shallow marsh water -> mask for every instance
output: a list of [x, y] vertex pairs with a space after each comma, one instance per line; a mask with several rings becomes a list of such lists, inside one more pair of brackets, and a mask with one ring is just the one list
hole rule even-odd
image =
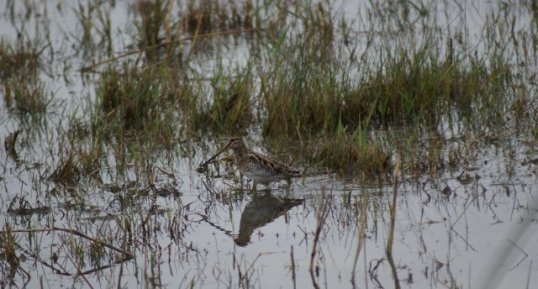
[[[391, 178], [342, 179], [333, 172], [310, 174], [293, 182], [288, 192], [281, 183], [273, 185], [270, 192], [251, 193], [247, 183], [224, 161], [200, 174], [195, 169], [222, 145], [221, 137], [190, 138], [177, 132], [172, 149], [146, 149], [144, 141], [131, 136], [124, 143], [116, 139], [104, 143], [98, 176], [76, 169], [72, 179], [55, 179], [67, 165], [72, 145], [67, 134], [73, 133], [71, 119], [79, 113], [84, 118], [85, 103], [94, 101], [98, 78], [81, 74], [78, 69], [108, 57], [85, 52], [80, 36], [83, 30], [75, 12], [82, 7], [69, 1], [26, 1], [0, 1], [0, 7], [7, 7], [2, 14], [0, 30], [7, 41], [15, 41], [24, 22], [31, 39], [50, 28], [50, 40], [42, 58], [51, 60], [50, 69], [39, 72], [51, 101], [46, 114], [29, 120], [9, 107], [4, 97], [0, 98], [0, 138], [5, 141], [20, 129], [15, 158], [7, 145], [1, 150], [0, 229], [14, 231], [16, 266], [9, 262], [5, 244], [0, 262], [0, 287], [7, 288], [398, 288], [530, 288], [538, 281], [538, 234], [537, 142], [533, 136], [510, 131], [479, 138], [466, 131], [446, 133], [440, 155], [447, 156], [458, 146], [469, 152], [455, 166], [432, 173], [399, 175], [392, 255], [386, 250], [391, 228], [390, 206], [395, 194]], [[119, 55], [133, 46], [133, 2], [117, 1], [113, 4], [95, 4], [99, 11], [109, 11], [114, 33], [113, 46]], [[242, 66], [249, 46], [242, 40], [219, 53], [228, 54], [217, 66], [206, 54], [197, 58], [193, 69], [202, 74], [223, 63]], [[466, 14], [457, 13], [447, 19], [465, 19], [449, 25], [466, 27], [470, 38], [481, 32], [473, 30], [488, 10], [497, 7], [486, 2], [464, 3]], [[354, 19], [356, 6], [346, 3], [335, 5], [333, 13]], [[254, 129], [248, 144], [255, 150], [267, 153]], [[522, 12], [513, 29], [524, 27], [530, 16]], [[536, 88], [531, 85], [529, 91], [531, 102], [536, 102]], [[428, 155], [418, 148], [401, 154]], [[530, 63], [525, 71], [530, 80], [535, 64]], [[16, 11], [14, 20], [10, 20], [9, 7], [13, 3]], [[94, 37], [98, 38], [100, 25], [95, 24]], [[86, 237], [96, 238], [102, 242], [90, 242]], [[506, 9], [512, 14], [517, 15], [517, 9]], [[94, 139], [81, 146], [91, 146]], [[182, 49], [189, 51], [191, 42]]]
[[[122, 208], [114, 194], [102, 189], [89, 189], [84, 192], [85, 205], [72, 208], [67, 204], [71, 198], [60, 201], [39, 199], [52, 205], [51, 212], [28, 214], [3, 213], [6, 221], [16, 229], [49, 226], [72, 228], [92, 236], [105, 236], [111, 244], [120, 244], [124, 237], [120, 229], [125, 218], [134, 224], [145, 222], [152, 231], [143, 233], [145, 240], [132, 240], [135, 258], [120, 264], [113, 263], [121, 257], [116, 254], [99, 261], [101, 266], [113, 266], [81, 277], [63, 276], [60, 272], [65, 271], [73, 273], [77, 270], [66, 247], [82, 241], [61, 232], [50, 232], [16, 235], [21, 255], [26, 255], [21, 265], [28, 275], [18, 272], [13, 281], [31, 288], [38, 287], [122, 287], [211, 288], [293, 288], [308, 288], [314, 286], [308, 269], [318, 222], [321, 203], [328, 202], [328, 215], [322, 228], [314, 262], [317, 281], [320, 287], [353, 287], [350, 282], [359, 236], [365, 234], [355, 272], [357, 288], [394, 288], [393, 274], [386, 256], [385, 249], [390, 220], [389, 206], [392, 190], [390, 186], [346, 184], [327, 176], [310, 177], [294, 183], [289, 194], [276, 187], [269, 196], [262, 193], [256, 196], [236, 191], [237, 185], [232, 183], [203, 184], [209, 180], [187, 168], [187, 164], [169, 168], [182, 183], [171, 186], [181, 194], [161, 196], [151, 191], [148, 197], [135, 200], [135, 204]], [[536, 226], [537, 208], [535, 200], [536, 182], [534, 165], [524, 165], [527, 155], [508, 156], [493, 146], [482, 150], [468, 181], [457, 180], [458, 173], [444, 175], [437, 180], [403, 181], [398, 190], [397, 215], [393, 253], [397, 276], [402, 287], [419, 288], [436, 288], [443, 286], [458, 288], [476, 288], [498, 275], [498, 289], [517, 284], [523, 288], [535, 280], [536, 268], [532, 265], [538, 254], [535, 246], [538, 235], [532, 228]], [[359, 221], [361, 202], [369, 202], [365, 228]], [[78, 264], [83, 272], [96, 266], [87, 260], [85, 266]], [[6, 190], [4, 204], [21, 193], [13, 194]], [[507, 177], [506, 164], [513, 164], [513, 176]], [[141, 228], [131, 228], [134, 235], [140, 235]], [[163, 177], [162, 186], [173, 182]], [[55, 253], [59, 259], [56, 264], [51, 261]], [[206, 185], [220, 192], [207, 191]], [[443, 195], [448, 187], [452, 190], [447, 196]]]

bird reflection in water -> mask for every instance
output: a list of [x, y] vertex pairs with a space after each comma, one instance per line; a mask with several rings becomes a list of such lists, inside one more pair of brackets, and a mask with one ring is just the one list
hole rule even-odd
[[274, 196], [267, 190], [252, 199], [250, 203], [247, 204], [241, 216], [238, 236], [234, 240], [237, 245], [242, 247], [248, 245], [252, 234], [256, 229], [265, 225], [271, 222], [280, 216], [285, 214], [289, 210], [295, 206], [302, 204], [305, 201], [302, 199], [282, 198]]

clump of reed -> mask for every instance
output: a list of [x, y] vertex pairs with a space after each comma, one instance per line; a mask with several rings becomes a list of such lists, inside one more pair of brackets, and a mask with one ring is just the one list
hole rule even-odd
[[364, 135], [365, 131], [359, 128], [352, 132], [347, 132], [343, 126], [339, 126], [335, 135], [328, 133], [323, 136], [314, 136], [308, 142], [304, 151], [304, 155], [306, 159], [315, 164], [320, 164], [335, 172], [341, 176], [357, 176], [362, 178], [376, 176], [383, 180], [385, 180], [392, 167], [391, 158], [393, 153], [385, 148], [384, 144], [377, 140], [371, 139]]
[[189, 0], [186, 4], [186, 9], [182, 16], [182, 26], [183, 30], [191, 34], [195, 35], [239, 29], [248, 29], [254, 27], [257, 15], [254, 10], [254, 5], [251, 0], [246, 1], [240, 5], [235, 1], [228, 1], [226, 2], [202, 0], [204, 1], [195, 1]]
[[39, 67], [39, 57], [42, 51], [37, 49], [37, 46], [33, 43], [20, 40], [14, 45], [8, 43], [4, 40], [0, 40], [0, 85], [6, 106], [11, 110], [23, 115], [30, 115], [41, 114], [45, 112], [50, 101], [50, 99], [44, 83], [39, 78], [37, 71]]
[[16, 253], [17, 251], [17, 246], [18, 242], [13, 233], [12, 228], [10, 224], [6, 224], [4, 232], [0, 234], [0, 260], [2, 260], [2, 263], [9, 265], [9, 270], [4, 271], [6, 268], [4, 266], [0, 266], [2, 270], [4, 277], [4, 281], [7, 285], [7, 280], [14, 278], [20, 266], [20, 260]]
[[[146, 58], [151, 61], [158, 59], [159, 50], [157, 48], [163, 43], [165, 36], [169, 42], [171, 35], [171, 28], [169, 13], [173, 1], [168, 1], [159, 0], [155, 1], [137, 1], [137, 11], [140, 17], [140, 22], [135, 22], [139, 37], [138, 41], [143, 49], [145, 49]], [[166, 32], [166, 36], [162, 35]]]
[[[142, 0], [137, 2], [135, 9], [138, 15], [138, 20], [134, 23], [137, 30], [137, 39], [139, 46], [144, 52], [147, 60], [151, 62], [161, 60], [165, 54], [168, 61], [175, 59], [182, 60], [182, 51], [181, 47], [187, 39], [192, 39], [191, 52], [203, 50], [201, 44], [199, 36], [226, 34], [234, 35], [233, 30], [249, 30], [253, 28], [257, 14], [251, 0], [239, 5], [236, 1], [185, 1], [185, 3], [179, 3], [177, 9], [173, 6], [178, 2], [161, 0], [153, 1]], [[179, 19], [174, 19], [174, 13], [179, 10]], [[185, 34], [191, 34], [187, 38]]]
[[16, 146], [18, 137], [21, 131], [20, 130], [16, 130], [8, 135], [4, 140], [4, 147], [7, 154], [13, 161], [19, 161], [19, 157], [18, 155]]
[[[258, 9], [250, 0], [240, 4], [233, 0], [227, 1], [182, 1], [178, 2], [161, 0], [153, 1], [142, 0], [137, 2], [135, 11], [138, 17], [134, 24], [137, 30], [136, 40], [140, 49], [145, 55], [148, 62], [156, 62], [165, 59], [169, 62], [176, 61], [180, 63], [188, 61], [193, 54], [201, 52], [214, 51], [214, 36], [222, 36], [226, 35], [239, 36], [247, 32], [254, 32], [254, 27], [259, 25]], [[189, 55], [183, 55], [185, 43], [190, 43]]]
[[[110, 57], [113, 51], [112, 30], [112, 23], [110, 17], [110, 10], [116, 5], [114, 1], [110, 2], [103, 1], [101, 2], [86, 2], [80, 1], [73, 11], [78, 21], [78, 25], [82, 31], [79, 34], [78, 44], [80, 45], [80, 50], [86, 57], [95, 56], [94, 53], [99, 54], [104, 53]], [[95, 43], [95, 36], [99, 36], [99, 42]], [[57, 5], [60, 12], [62, 9], [61, 5]]]
[[115, 68], [110, 68], [102, 73], [99, 86], [97, 90], [97, 100], [91, 116], [91, 129], [93, 138], [99, 139], [105, 137], [115, 136], [121, 138], [129, 134], [134, 135], [142, 135], [149, 139], [149, 143], [158, 143], [162, 145], [171, 145], [176, 128], [177, 111], [174, 104], [178, 101], [177, 90], [170, 68], [163, 66], [151, 66], [144, 69], [128, 64]]
[[3, 39], [0, 39], [0, 80], [4, 81], [14, 76], [23, 76], [35, 75], [39, 66], [39, 57], [42, 51], [37, 48], [34, 44], [20, 40], [14, 46]]
[[447, 59], [432, 54], [424, 49], [417, 51], [401, 52], [369, 74], [356, 81], [348, 76], [352, 72], [340, 69], [339, 63], [327, 63], [320, 65], [309, 59], [291, 57], [293, 63], [277, 67], [275, 80], [267, 77], [268, 83], [262, 83], [267, 88], [262, 90], [268, 112], [267, 119], [263, 127], [264, 134], [270, 136], [289, 135], [337, 130], [340, 125], [354, 129], [362, 124], [379, 126], [412, 124], [419, 122], [429, 123], [434, 127], [439, 123], [440, 117], [454, 109], [467, 116], [484, 108], [494, 112], [503, 102], [508, 81], [506, 77], [510, 75], [507, 65], [488, 67], [486, 63], [473, 59]]
[[[236, 70], [234, 73], [226, 73], [218, 68], [213, 79], [209, 79], [208, 92], [198, 91], [193, 91], [185, 97], [187, 101], [183, 105], [183, 110], [185, 113], [185, 122], [191, 130], [221, 132], [221, 133], [236, 134], [243, 131], [252, 123], [253, 119], [251, 96], [253, 92], [253, 77], [251, 68], [248, 68], [243, 71]], [[198, 84], [199, 87], [204, 85]]]
[[[507, 61], [501, 55], [493, 54], [487, 58], [479, 58], [476, 54], [456, 52], [450, 39], [445, 43], [423, 41], [421, 46], [402, 44], [395, 48], [380, 44], [374, 51], [366, 49], [365, 54], [375, 55], [376, 60], [361, 60], [347, 53], [346, 35], [336, 35], [336, 22], [332, 19], [324, 18], [323, 6], [319, 6], [318, 12], [304, 13], [301, 19], [304, 25], [297, 33], [283, 31], [279, 42], [274, 43], [266, 57], [267, 68], [262, 68], [260, 74], [260, 88], [266, 113], [262, 125], [262, 133], [266, 138], [307, 140], [305, 147], [312, 160], [338, 170], [347, 171], [352, 166], [363, 172], [371, 172], [390, 168], [387, 164], [391, 150], [386, 151], [387, 146], [369, 137], [369, 132], [375, 129], [409, 126], [425, 126], [435, 129], [441, 122], [443, 117], [456, 115], [474, 125], [485, 125], [502, 119], [510, 97], [511, 72]], [[307, 23], [317, 23], [324, 26], [317, 29], [309, 29]], [[358, 159], [364, 165], [354, 166]], [[343, 27], [340, 32], [347, 32]]]
[[7, 80], [3, 82], [3, 93], [6, 106], [18, 113], [25, 115], [33, 115], [45, 113], [51, 100], [49, 96], [44, 83], [34, 76], [25, 77], [21, 76], [11, 77]]
[[419, 51], [399, 54], [383, 68], [375, 72], [367, 81], [359, 82], [345, 97], [343, 101], [347, 104], [341, 107], [342, 118], [346, 123], [353, 124], [357, 114], [382, 125], [393, 124], [414, 124], [418, 122], [426, 123], [434, 127], [439, 123], [441, 117], [453, 111], [468, 117], [484, 108], [494, 112], [505, 97], [504, 89], [508, 83], [500, 80], [503, 74], [507, 75], [507, 66], [499, 67], [488, 67], [485, 63], [471, 59], [444, 59], [423, 49]]
[[73, 186], [78, 182], [80, 178], [81, 172], [76, 161], [74, 156], [70, 155], [67, 159], [61, 161], [61, 162], [58, 166], [53, 172], [50, 176], [50, 178], [53, 182], [61, 184], [67, 186]]

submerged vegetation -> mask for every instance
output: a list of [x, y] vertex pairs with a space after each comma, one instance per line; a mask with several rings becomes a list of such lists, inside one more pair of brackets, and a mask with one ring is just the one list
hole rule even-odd
[[[516, 210], [536, 210], [523, 196], [532, 196], [536, 159], [537, 114], [536, 83], [537, 7], [529, 2], [475, 3], [430, 0], [419, 4], [408, 1], [312, 1], [203, 0], [67, 1], [7, 0], [0, 18], [6, 34], [0, 37], [0, 134], [4, 143], [0, 180], [5, 191], [0, 198], [5, 217], [0, 232], [0, 287], [56, 287], [34, 279], [26, 259], [59, 276], [72, 276], [74, 284], [91, 287], [96, 279], [105, 287], [167, 287], [170, 275], [179, 288], [212, 288], [215, 282], [227, 288], [265, 288], [263, 273], [266, 259], [275, 260], [290, 276], [290, 284], [278, 283], [277, 287], [319, 287], [318, 282], [331, 281], [330, 287], [338, 287], [351, 272], [353, 288], [359, 266], [372, 287], [398, 287], [404, 273], [410, 287], [423, 285], [462, 289], [462, 280], [455, 280], [449, 265], [456, 257], [428, 250], [423, 232], [442, 222], [449, 237], [448, 252], [462, 241], [466, 252], [476, 252], [469, 236], [457, 232], [468, 211], [511, 204], [510, 222]], [[215, 160], [205, 174], [194, 174], [195, 166], [233, 136], [242, 136], [252, 149], [275, 157], [281, 163], [301, 169], [303, 175], [282, 198], [266, 192], [250, 193], [250, 181], [235, 174], [229, 157]], [[408, 238], [421, 239], [417, 254], [433, 258], [409, 267], [405, 258], [392, 260], [392, 245]], [[394, 224], [397, 217], [406, 219], [417, 234], [396, 239]], [[254, 257], [241, 255], [240, 248], [265, 240]], [[276, 221], [290, 230], [265, 233], [258, 229]], [[364, 256], [364, 264], [356, 260], [367, 249], [382, 248], [382, 254]], [[342, 258], [343, 267], [334, 271], [329, 263]], [[454, 202], [447, 217], [437, 207], [449, 205]], [[351, 244], [357, 248], [351, 271], [350, 261]], [[494, 212], [494, 223], [505, 221]], [[108, 273], [119, 277], [107, 281]], [[289, 249], [285, 259], [280, 253]]]

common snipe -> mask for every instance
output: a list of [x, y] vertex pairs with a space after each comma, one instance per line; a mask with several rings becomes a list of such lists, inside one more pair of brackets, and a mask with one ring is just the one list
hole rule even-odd
[[248, 149], [243, 140], [239, 137], [232, 137], [228, 143], [228, 144], [203, 164], [200, 166], [202, 167], [206, 165], [210, 162], [217, 156], [226, 150], [230, 148], [233, 150], [235, 163], [241, 173], [254, 182], [253, 187], [255, 189], [258, 183], [267, 187], [270, 183], [278, 181], [285, 180], [290, 184], [292, 178], [301, 176], [300, 172], [294, 170], [267, 157]]

